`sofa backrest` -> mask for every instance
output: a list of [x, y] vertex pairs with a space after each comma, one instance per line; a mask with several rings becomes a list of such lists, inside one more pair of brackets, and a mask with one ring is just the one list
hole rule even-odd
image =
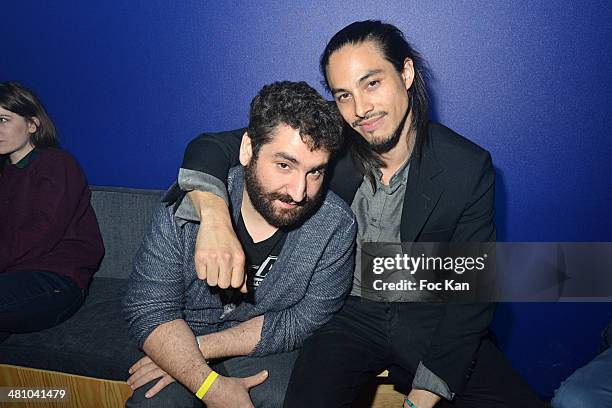
[[90, 186], [92, 193], [92, 205], [96, 214], [105, 246], [105, 255], [99, 270], [93, 277], [120, 278], [127, 279], [131, 272], [133, 259], [142, 241], [144, 233], [148, 230], [154, 208], [160, 201], [164, 191], [115, 187]]

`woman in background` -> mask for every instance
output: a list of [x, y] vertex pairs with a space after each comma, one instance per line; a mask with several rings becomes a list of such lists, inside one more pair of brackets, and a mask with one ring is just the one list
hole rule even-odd
[[95, 215], [90, 203], [91, 193], [79, 164], [69, 153], [58, 148], [55, 128], [39, 100], [32, 92], [15, 82], [1, 82], [0, 87], [0, 340], [10, 334], [36, 331], [57, 325], [68, 318], [78, 310], [84, 300], [88, 285], [104, 253], [103, 244]]

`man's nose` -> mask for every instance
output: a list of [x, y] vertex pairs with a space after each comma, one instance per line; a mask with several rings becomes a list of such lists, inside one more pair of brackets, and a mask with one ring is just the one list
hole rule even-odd
[[364, 118], [367, 114], [373, 110], [373, 105], [368, 98], [362, 95], [355, 95], [354, 97], [355, 111], [355, 115], [360, 118]]
[[292, 180], [290, 184], [287, 188], [287, 192], [294, 202], [298, 203], [303, 201], [306, 196], [306, 187], [307, 189], [306, 180], [306, 175], [296, 175]]

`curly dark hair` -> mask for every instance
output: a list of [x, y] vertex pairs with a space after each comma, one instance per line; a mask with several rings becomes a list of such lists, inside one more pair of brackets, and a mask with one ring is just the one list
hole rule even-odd
[[264, 86], [251, 102], [249, 121], [247, 131], [250, 138], [254, 157], [257, 157], [260, 148], [270, 140], [276, 127], [280, 124], [285, 124], [299, 131], [301, 138], [311, 150], [323, 149], [333, 154], [339, 150], [343, 142], [342, 131], [342, 125], [343, 121], [335, 105], [327, 102], [319, 93], [305, 82], [280, 81]]

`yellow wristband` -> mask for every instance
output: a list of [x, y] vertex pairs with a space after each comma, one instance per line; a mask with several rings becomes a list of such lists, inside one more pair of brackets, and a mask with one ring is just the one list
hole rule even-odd
[[219, 375], [216, 371], [211, 371], [202, 384], [199, 388], [195, 395], [198, 399], [202, 400], [205, 395]]

